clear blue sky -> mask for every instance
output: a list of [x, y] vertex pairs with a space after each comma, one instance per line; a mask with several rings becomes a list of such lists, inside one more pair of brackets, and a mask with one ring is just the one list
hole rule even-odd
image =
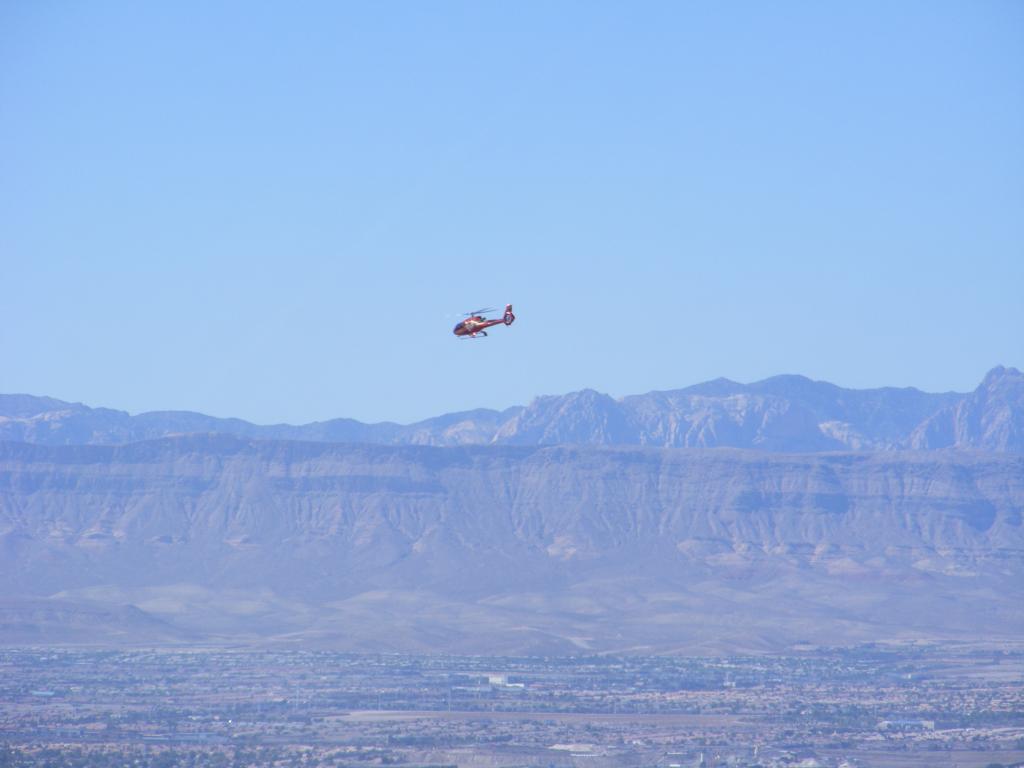
[[[747, 382], [780, 373], [800, 373], [846, 386], [912, 385], [927, 390], [970, 390], [993, 364], [1024, 366], [1024, 2], [466, 2], [40, 2], [0, 3], [0, 392], [25, 392], [129, 410], [186, 409], [262, 422], [304, 422], [338, 416], [403, 422], [472, 407], [502, 407], [586, 387], [619, 395], [680, 387], [721, 375]], [[450, 334], [455, 312], [514, 301], [519, 321], [482, 342], [459, 342]]]

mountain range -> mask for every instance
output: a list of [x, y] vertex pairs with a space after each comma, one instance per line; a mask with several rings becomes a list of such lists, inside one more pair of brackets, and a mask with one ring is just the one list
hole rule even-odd
[[805, 643], [839, 645], [872, 641], [1017, 643], [1024, 632], [1024, 453], [1021, 448], [1024, 377], [1014, 369], [995, 368], [973, 393], [933, 395], [907, 389], [847, 390], [791, 375], [748, 385], [719, 380], [688, 389], [615, 399], [589, 391], [538, 399], [525, 408], [455, 414], [408, 426], [337, 421], [296, 427], [268, 427], [183, 413], [129, 414], [28, 396], [0, 396], [0, 643], [122, 645], [221, 643], [375, 651], [535, 653], [776, 651]]
[[677, 390], [630, 396], [618, 400], [592, 390], [537, 398], [527, 406], [499, 411], [484, 409], [448, 414], [409, 425], [387, 423], [367, 424], [344, 418], [302, 425], [257, 425], [238, 419], [222, 419], [191, 412], [165, 411], [138, 414], [27, 395], [0, 395], [0, 439], [52, 445], [113, 445], [191, 433], [217, 433], [257, 439], [407, 445], [630, 445], [668, 447], [731, 447], [782, 452], [801, 452], [955, 448], [1024, 452], [1024, 375], [1018, 369], [998, 367], [990, 371], [974, 392], [931, 394], [912, 388], [847, 389], [795, 375], [778, 376], [748, 385], [720, 379]]

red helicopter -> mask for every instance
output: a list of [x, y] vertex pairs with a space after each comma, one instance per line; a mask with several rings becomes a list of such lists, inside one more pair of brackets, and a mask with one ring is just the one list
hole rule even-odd
[[461, 338], [480, 338], [488, 335], [485, 329], [500, 324], [511, 325], [515, 319], [511, 304], [507, 304], [502, 318], [488, 319], [482, 315], [488, 312], [497, 311], [492, 308], [480, 309], [467, 313], [467, 317], [456, 325], [453, 330], [454, 335]]

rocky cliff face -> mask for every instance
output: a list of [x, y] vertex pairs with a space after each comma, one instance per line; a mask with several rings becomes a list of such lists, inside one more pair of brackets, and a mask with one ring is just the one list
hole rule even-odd
[[1017, 370], [998, 367], [990, 372], [974, 392], [932, 415], [913, 431], [908, 441], [916, 449], [957, 448], [980, 448], [992, 451], [1024, 452], [1024, 374]]
[[[430, 448], [246, 440], [230, 436], [191, 436], [112, 447], [0, 444], [0, 580], [6, 591], [0, 606], [0, 642], [228, 640], [369, 649], [487, 652], [577, 652], [585, 650], [706, 651], [778, 648], [801, 640], [832, 643], [871, 639], [946, 638], [1013, 637], [1024, 634], [1024, 456], [1007, 453], [933, 452], [797, 455], [731, 450], [553, 447]], [[596, 393], [582, 396], [608, 408]]]
[[190, 433], [229, 434], [247, 438], [403, 445], [641, 445], [665, 447], [731, 447], [778, 452], [800, 452], [929, 449], [948, 447], [1024, 452], [1024, 374], [1014, 369], [995, 368], [973, 394], [931, 394], [912, 389], [851, 390], [797, 376], [780, 376], [747, 385], [721, 379], [684, 389], [615, 399], [591, 390], [537, 399], [527, 406], [499, 412], [485, 409], [446, 415], [410, 425], [365, 424], [346, 418], [304, 425], [256, 425], [236, 419], [219, 419], [189, 412], [156, 412], [137, 415], [21, 395], [0, 396], [0, 439], [51, 445], [89, 444], [114, 445]]

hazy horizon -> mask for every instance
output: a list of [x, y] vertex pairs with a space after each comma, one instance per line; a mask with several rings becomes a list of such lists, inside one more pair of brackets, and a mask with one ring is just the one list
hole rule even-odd
[[[1024, 185], [1024, 5], [993, 0], [979, 3], [713, 4], [517, 4], [514, 8], [458, 2], [395, 6], [312, 2], [288, 9], [258, 4], [6, 4], [0, 11], [0, 260], [7, 290], [0, 311], [0, 391], [38, 394], [129, 410], [188, 410], [267, 423], [303, 423], [335, 417], [407, 423], [440, 413], [524, 403], [535, 395], [591, 388], [618, 396], [684, 386], [722, 376], [745, 383], [789, 372], [847, 387], [912, 386], [931, 392], [968, 391], [993, 364], [1024, 367]], [[455, 340], [452, 314], [513, 302], [518, 320], [481, 343]]]
[[[737, 382], [727, 377], [718, 377], [698, 382], [691, 382], [663, 390], [649, 390], [645, 392], [612, 393], [600, 392], [618, 401], [627, 398], [683, 389], [724, 379], [740, 385], [753, 385], [769, 379], [792, 376], [805, 378], [815, 383], [831, 384], [847, 390], [902, 389], [910, 389], [919, 391], [925, 394], [953, 394], [966, 395], [973, 391], [983, 378], [978, 378], [975, 386], [962, 391], [948, 390], [941, 392], [932, 392], [915, 386], [897, 387], [889, 385], [859, 388], [845, 387], [835, 382], [813, 379], [798, 373], [780, 373], [757, 381]], [[407, 422], [400, 422], [394, 419], [382, 419], [379, 423], [388, 422], [406, 425], [432, 418], [449, 414], [483, 409], [501, 412], [510, 408], [525, 407], [538, 398], [557, 397], [573, 394], [573, 392], [537, 393], [527, 401], [508, 404], [504, 406], [481, 406], [442, 413], [428, 414], [422, 418]], [[179, 409], [157, 408], [147, 411], [130, 411], [111, 403], [95, 403], [59, 398], [52, 398], [67, 403], [81, 405], [95, 409], [108, 409], [126, 412], [131, 416], [162, 412], [175, 412]], [[45, 398], [54, 396], [44, 393], [14, 392], [0, 392], [0, 395]], [[243, 418], [233, 414], [206, 413], [180, 410], [184, 412], [197, 413], [219, 419], [239, 419]], [[347, 414], [342, 413], [329, 416], [326, 420], [355, 418]], [[243, 419], [257, 425], [285, 424], [288, 422], [259, 422]], [[982, 376], [998, 368], [1016, 369], [1011, 366], [996, 365], [989, 368]], [[588, 390], [597, 391], [592, 387], [586, 387], [575, 392]]]

